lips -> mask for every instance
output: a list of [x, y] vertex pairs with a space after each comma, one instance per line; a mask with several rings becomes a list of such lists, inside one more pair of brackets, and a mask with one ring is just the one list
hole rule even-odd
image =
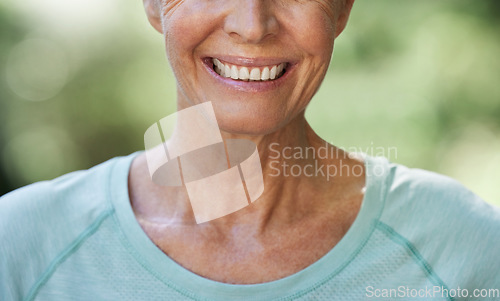
[[230, 78], [234, 80], [243, 81], [262, 81], [262, 82], [275, 80], [279, 78], [285, 74], [288, 63], [284, 62], [277, 64], [272, 65], [256, 66], [248, 66], [232, 64], [229, 63], [217, 58], [212, 58], [213, 68], [216, 73], [221, 76], [226, 78]]

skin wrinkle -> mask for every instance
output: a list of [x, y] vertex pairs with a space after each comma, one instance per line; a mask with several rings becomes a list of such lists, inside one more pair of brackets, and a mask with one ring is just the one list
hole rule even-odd
[[[350, 7], [339, 8], [337, 1], [305, 0], [171, 0], [162, 2], [160, 11], [150, 0], [143, 0], [149, 20], [156, 30], [163, 33], [167, 56], [177, 81], [178, 110], [210, 100], [212, 101], [223, 139], [249, 139], [256, 143], [262, 163], [265, 187], [263, 195], [255, 202], [243, 209], [219, 219], [196, 225], [185, 187], [159, 187], [150, 182], [145, 156], [140, 156], [133, 161], [129, 178], [131, 204], [137, 219], [147, 235], [164, 253], [187, 269], [204, 277], [223, 282], [246, 284], [271, 281], [291, 275], [316, 261], [333, 247], [345, 234], [357, 215], [363, 196], [364, 176], [340, 175], [330, 182], [324, 177], [276, 177], [272, 175], [269, 144], [276, 143], [281, 147], [323, 147], [326, 142], [316, 135], [305, 119], [303, 112], [319, 87], [328, 69], [336, 37], [344, 27]], [[202, 59], [219, 55], [280, 58], [298, 63], [281, 86], [267, 92], [241, 92], [222, 85], [208, 73]], [[362, 159], [338, 158], [318, 159], [319, 164], [339, 166], [340, 163], [364, 168]], [[316, 162], [311, 158], [287, 160], [288, 164], [296, 164], [302, 167]]]
[[169, 18], [169, 14], [170, 15], [174, 13], [176, 8], [184, 2], [184, 0], [166, 0], [162, 2], [161, 0], [156, 0], [158, 1], [155, 1], [157, 8], [161, 9], [163, 17]]

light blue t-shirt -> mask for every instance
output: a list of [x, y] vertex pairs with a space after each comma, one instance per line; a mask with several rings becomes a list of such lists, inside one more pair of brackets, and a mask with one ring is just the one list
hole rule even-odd
[[384, 158], [366, 157], [366, 190], [361, 209], [351, 228], [338, 244], [318, 261], [301, 271], [280, 280], [254, 285], [231, 285], [210, 280], [197, 275], [180, 266], [156, 247], [143, 231], [134, 216], [129, 199], [127, 181], [130, 164], [136, 154], [110, 160], [89, 170], [71, 173], [51, 181], [40, 182], [12, 192], [0, 199], [0, 301], [19, 300], [320, 300], [500, 300], [500, 209], [484, 202], [457, 182], [444, 176], [391, 163]]

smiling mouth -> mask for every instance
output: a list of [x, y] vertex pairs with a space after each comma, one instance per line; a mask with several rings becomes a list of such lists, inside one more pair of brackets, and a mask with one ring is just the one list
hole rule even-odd
[[227, 63], [223, 62], [216, 58], [212, 58], [213, 68], [216, 73], [221, 76], [227, 78], [240, 81], [272, 81], [278, 79], [286, 73], [286, 67], [289, 65], [286, 63], [282, 63], [275, 65], [264, 66], [256, 67], [252, 67], [240, 66]]

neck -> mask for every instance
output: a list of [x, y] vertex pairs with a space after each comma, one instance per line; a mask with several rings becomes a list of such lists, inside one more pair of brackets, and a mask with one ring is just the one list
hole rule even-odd
[[323, 207], [323, 203], [311, 206], [313, 201], [321, 202], [318, 195], [328, 196], [328, 189], [331, 185], [332, 178], [328, 179], [322, 174], [310, 176], [312, 167], [319, 165], [332, 164], [332, 159], [337, 160], [331, 157], [320, 159], [318, 155], [318, 149], [327, 147], [329, 155], [336, 149], [318, 137], [307, 122], [303, 113], [302, 113], [284, 127], [272, 133], [261, 136], [236, 135], [223, 132], [223, 139], [247, 139], [253, 141], [257, 146], [260, 157], [264, 180], [264, 191], [258, 200], [246, 209], [214, 222], [226, 224], [252, 224], [261, 229], [275, 221], [279, 221], [283, 225], [302, 219], [306, 215]]
[[[260, 156], [264, 180], [264, 191], [258, 200], [245, 208], [230, 215], [205, 223], [223, 229], [230, 229], [243, 226], [252, 227], [259, 232], [271, 225], [285, 225], [294, 222], [315, 211], [323, 210], [325, 205], [321, 200], [329, 196], [328, 192], [332, 179], [328, 179], [323, 175], [307, 176], [304, 171], [306, 166], [314, 166], [318, 160], [324, 165], [326, 160], [330, 163], [333, 158], [319, 159], [318, 149], [328, 147], [330, 151], [334, 146], [326, 146], [326, 142], [317, 136], [308, 124], [302, 113], [284, 127], [272, 133], [260, 136], [238, 135], [226, 132], [222, 132], [223, 139], [247, 139], [253, 141], [257, 146]], [[156, 187], [149, 186], [149, 190], [156, 196], [132, 205], [138, 218], [163, 224], [188, 224], [196, 225], [193, 218], [191, 206], [184, 187], [161, 187], [150, 183]], [[318, 202], [312, 206], [311, 202]], [[289, 168], [294, 165], [293, 171]]]

